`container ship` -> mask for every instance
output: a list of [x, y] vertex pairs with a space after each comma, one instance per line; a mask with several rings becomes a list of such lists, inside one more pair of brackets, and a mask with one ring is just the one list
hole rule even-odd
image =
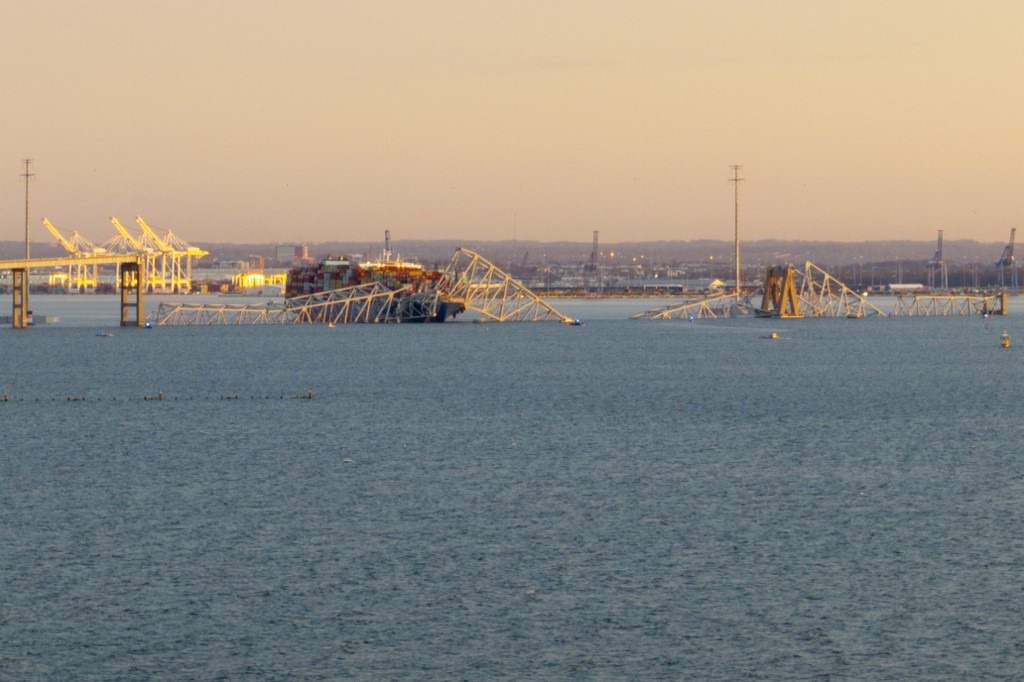
[[411, 294], [429, 288], [435, 288], [442, 278], [442, 272], [426, 269], [420, 264], [406, 261], [386, 259], [357, 263], [352, 257], [327, 257], [319, 263], [299, 266], [289, 271], [285, 294], [289, 298], [374, 283], [379, 283], [393, 291], [409, 286]]
[[361, 262], [346, 256], [329, 257], [316, 264], [298, 266], [289, 271], [284, 295], [289, 299], [356, 287], [377, 285], [398, 293], [389, 304], [396, 307], [389, 316], [405, 322], [441, 322], [464, 311], [464, 305], [458, 302], [446, 300], [442, 294], [444, 275], [441, 271], [425, 269], [421, 264], [392, 257], [386, 249], [380, 259]]

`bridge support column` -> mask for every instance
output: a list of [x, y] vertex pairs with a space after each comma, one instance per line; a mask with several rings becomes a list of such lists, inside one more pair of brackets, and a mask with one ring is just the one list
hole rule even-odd
[[[143, 296], [145, 277], [145, 268], [141, 261], [137, 263], [123, 263], [120, 268], [121, 318], [120, 323], [122, 327], [129, 326], [143, 327], [144, 323], [144, 311]], [[128, 312], [130, 308], [135, 308], [135, 321], [129, 320]], [[130, 290], [133, 285], [134, 278], [135, 299], [132, 303]]]
[[772, 313], [776, 316], [782, 318], [798, 318], [803, 316], [800, 309], [795, 287], [793, 270], [792, 266], [771, 266], [767, 269], [763, 289], [763, 294], [761, 310]]
[[12, 288], [13, 292], [12, 328], [24, 328], [28, 326], [28, 268], [12, 268], [12, 274], [13, 284]]

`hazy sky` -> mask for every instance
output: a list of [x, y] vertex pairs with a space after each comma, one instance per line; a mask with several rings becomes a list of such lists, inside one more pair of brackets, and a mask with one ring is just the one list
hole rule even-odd
[[671, 2], [632, 0], [322, 0], [63, 0], [2, 0], [0, 32], [0, 170], [0, 240], [24, 238], [23, 158], [35, 159], [31, 199], [33, 240], [49, 240], [40, 218], [101, 243], [114, 234], [109, 215], [134, 228], [134, 215], [194, 242], [380, 240], [386, 228], [400, 239], [509, 239], [591, 241], [595, 229], [603, 241], [733, 238], [732, 164], [744, 165], [740, 199], [741, 234], [747, 239], [934, 240], [939, 228], [947, 239], [1005, 240], [1024, 214], [1024, 0], [679, 0]]

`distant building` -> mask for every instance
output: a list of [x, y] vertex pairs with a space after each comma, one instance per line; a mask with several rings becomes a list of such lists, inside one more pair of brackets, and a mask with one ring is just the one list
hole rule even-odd
[[277, 245], [275, 251], [275, 255], [274, 260], [281, 263], [293, 263], [295, 256], [295, 245]]
[[288, 245], [277, 245], [275, 249], [275, 261], [282, 264], [293, 265], [309, 261], [308, 245], [304, 244], [299, 245], [292, 244]]
[[894, 283], [885, 285], [885, 293], [899, 294], [916, 292], [926, 290], [926, 285], [919, 283]]

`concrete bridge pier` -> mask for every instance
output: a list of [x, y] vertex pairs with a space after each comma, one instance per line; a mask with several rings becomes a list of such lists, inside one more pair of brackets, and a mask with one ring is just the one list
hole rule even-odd
[[[144, 326], [144, 312], [143, 297], [145, 277], [145, 268], [141, 261], [136, 263], [124, 263], [120, 265], [121, 326]], [[134, 320], [129, 319], [129, 309], [134, 309]], [[132, 303], [131, 288], [135, 289], [135, 299]]]
[[[29, 283], [29, 268], [77, 267], [91, 264], [94, 269], [99, 265], [120, 265], [119, 279], [121, 286], [121, 326], [144, 326], [143, 288], [146, 281], [146, 255], [133, 253], [130, 254], [108, 254], [58, 258], [26, 259], [0, 260], [0, 270], [8, 270], [12, 271], [13, 291], [13, 313], [11, 318], [14, 328], [25, 328], [31, 324], [30, 313], [28, 309]], [[134, 319], [129, 319], [129, 311], [133, 307], [135, 311]], [[134, 302], [128, 293], [135, 288]]]
[[28, 268], [12, 268], [13, 290], [13, 307], [12, 314], [13, 328], [24, 328], [28, 326]]

